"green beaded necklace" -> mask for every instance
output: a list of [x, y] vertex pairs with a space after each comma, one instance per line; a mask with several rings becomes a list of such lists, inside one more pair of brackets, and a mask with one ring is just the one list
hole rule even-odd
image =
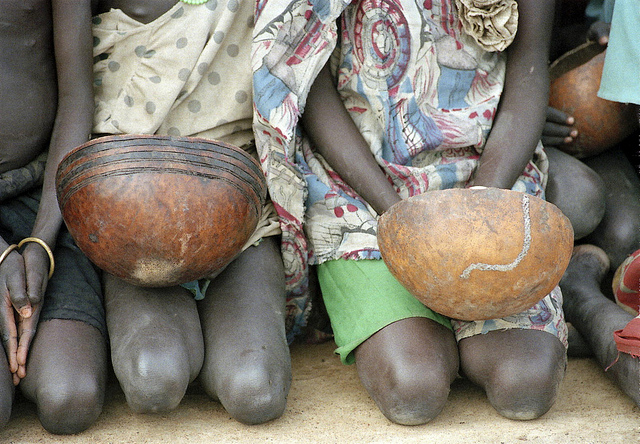
[[206, 3], [209, 0], [180, 0], [183, 2], [188, 4], [197, 5]]

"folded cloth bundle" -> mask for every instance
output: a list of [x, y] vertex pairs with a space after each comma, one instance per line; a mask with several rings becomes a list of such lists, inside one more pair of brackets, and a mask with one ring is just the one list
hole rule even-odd
[[624, 329], [614, 332], [614, 338], [618, 351], [632, 355], [634, 357], [640, 357], [640, 316], [633, 319], [626, 325]]
[[475, 39], [482, 48], [488, 51], [503, 51], [510, 45], [514, 38], [517, 30], [518, 18], [517, 4], [515, 0], [456, 0], [456, 5], [462, 25], [466, 33]]

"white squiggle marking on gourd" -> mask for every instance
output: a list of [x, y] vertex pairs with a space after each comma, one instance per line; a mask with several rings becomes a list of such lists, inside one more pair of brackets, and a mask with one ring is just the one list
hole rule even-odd
[[521, 251], [513, 262], [501, 265], [499, 264], [474, 263], [470, 265], [464, 270], [460, 276], [463, 279], [468, 279], [472, 270], [494, 271], [509, 271], [514, 269], [524, 258], [528, 253], [531, 243], [531, 222], [529, 210], [529, 197], [525, 194], [522, 199], [522, 205], [524, 221], [524, 233], [523, 246]]

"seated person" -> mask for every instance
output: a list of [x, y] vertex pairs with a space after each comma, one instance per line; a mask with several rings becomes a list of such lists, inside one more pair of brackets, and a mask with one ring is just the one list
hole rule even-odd
[[[630, 161], [637, 149], [637, 135], [621, 144], [599, 154], [582, 159], [582, 167], [577, 167], [560, 154], [554, 165], [552, 151], [548, 149], [551, 158], [549, 188], [558, 192], [549, 199], [571, 214], [569, 218], [580, 222], [584, 228], [595, 221], [594, 230], [587, 229], [577, 242], [573, 257], [561, 282], [564, 298], [564, 309], [568, 320], [576, 329], [606, 373], [636, 404], [640, 405], [640, 353], [637, 311], [639, 299], [640, 283], [637, 279], [640, 263], [636, 252], [640, 247], [640, 183], [637, 170]], [[624, 103], [640, 104], [637, 83], [640, 54], [634, 33], [640, 23], [640, 12], [626, 0], [616, 0], [613, 11], [610, 36], [608, 27], [602, 22], [595, 23], [590, 32], [591, 38], [608, 46], [599, 97]], [[543, 140], [549, 145], [560, 146], [570, 144], [577, 135], [572, 117], [557, 110], [550, 110], [550, 116], [555, 125], [547, 127]], [[606, 209], [600, 218], [593, 218], [593, 209], [602, 206]], [[591, 173], [575, 174], [577, 168], [588, 168]]]
[[[106, 273], [104, 277], [106, 313], [113, 367], [130, 407], [137, 412], [165, 412], [175, 408], [181, 401], [189, 384], [197, 378], [206, 392], [221, 403], [232, 416], [243, 423], [260, 423], [279, 417], [284, 411], [291, 378], [290, 359], [285, 330], [285, 293], [283, 267], [278, 242], [280, 230], [276, 213], [270, 203], [263, 210], [263, 218], [242, 253], [217, 276], [211, 276], [201, 301], [198, 291], [206, 285], [190, 287], [199, 299], [184, 285], [157, 289], [138, 287]], [[93, 82], [96, 108], [93, 134], [147, 134], [192, 136], [220, 140], [253, 152], [251, 71], [249, 59], [255, 2], [245, 1], [99, 0], [94, 11], [93, 34], [82, 41], [84, 46], [92, 47], [95, 59]]]
[[[256, 134], [261, 155], [265, 157], [270, 190], [290, 233], [283, 233], [283, 243], [295, 250], [297, 262], [290, 269], [303, 269], [306, 262], [318, 265], [318, 277], [343, 363], [355, 363], [362, 383], [387, 418], [399, 424], [421, 424], [435, 418], [442, 409], [458, 370], [485, 389], [492, 405], [506, 418], [535, 419], [551, 408], [564, 373], [566, 358], [566, 332], [558, 287], [527, 312], [505, 319], [476, 322], [453, 321], [429, 310], [397, 283], [382, 262], [376, 239], [377, 216], [405, 197], [440, 189], [476, 186], [508, 188], [543, 197], [546, 159], [540, 143], [548, 92], [547, 63], [551, 22], [545, 19], [554, 2], [518, 0], [519, 16], [516, 36], [473, 35], [462, 29], [469, 16], [458, 12], [460, 5], [452, 0], [438, 3], [405, 1], [379, 5], [359, 1], [344, 8], [340, 1], [326, 3], [322, 8], [276, 1], [267, 3], [258, 22], [254, 56], [256, 97]], [[500, 18], [505, 21], [516, 5], [510, 2]], [[297, 114], [303, 110], [302, 129], [297, 127]], [[330, 64], [325, 63], [336, 45]]]
[[[81, 68], [92, 58], [90, 49], [78, 55], [72, 48], [76, 31], [90, 33], [90, 15], [75, 7], [72, 1], [10, 0], [3, 3], [0, 13], [3, 29], [0, 40], [3, 50], [0, 59], [0, 247], [0, 280], [3, 291], [0, 325], [5, 353], [0, 353], [0, 426], [4, 426], [10, 417], [15, 384], [26, 398], [36, 404], [39, 418], [45, 430], [57, 434], [75, 434], [87, 429], [98, 417], [102, 409], [107, 373], [106, 326], [98, 271], [80, 251], [64, 226], [56, 198], [54, 181], [58, 163], [69, 150], [85, 142], [90, 132], [93, 103], [91, 96], [91, 70]], [[72, 38], [53, 38], [54, 23], [59, 32]]]

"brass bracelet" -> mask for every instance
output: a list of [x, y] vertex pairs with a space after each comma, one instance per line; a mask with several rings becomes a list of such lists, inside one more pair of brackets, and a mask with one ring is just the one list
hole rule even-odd
[[36, 237], [28, 237], [25, 238], [17, 244], [17, 248], [21, 248], [25, 243], [32, 242], [37, 243], [44, 248], [48, 255], [50, 260], [49, 279], [51, 278], [54, 272], [55, 266], [54, 257], [52, 251], [49, 247], [43, 240]]
[[18, 248], [18, 245], [16, 244], [10, 244], [0, 256], [0, 265], [12, 251]]

